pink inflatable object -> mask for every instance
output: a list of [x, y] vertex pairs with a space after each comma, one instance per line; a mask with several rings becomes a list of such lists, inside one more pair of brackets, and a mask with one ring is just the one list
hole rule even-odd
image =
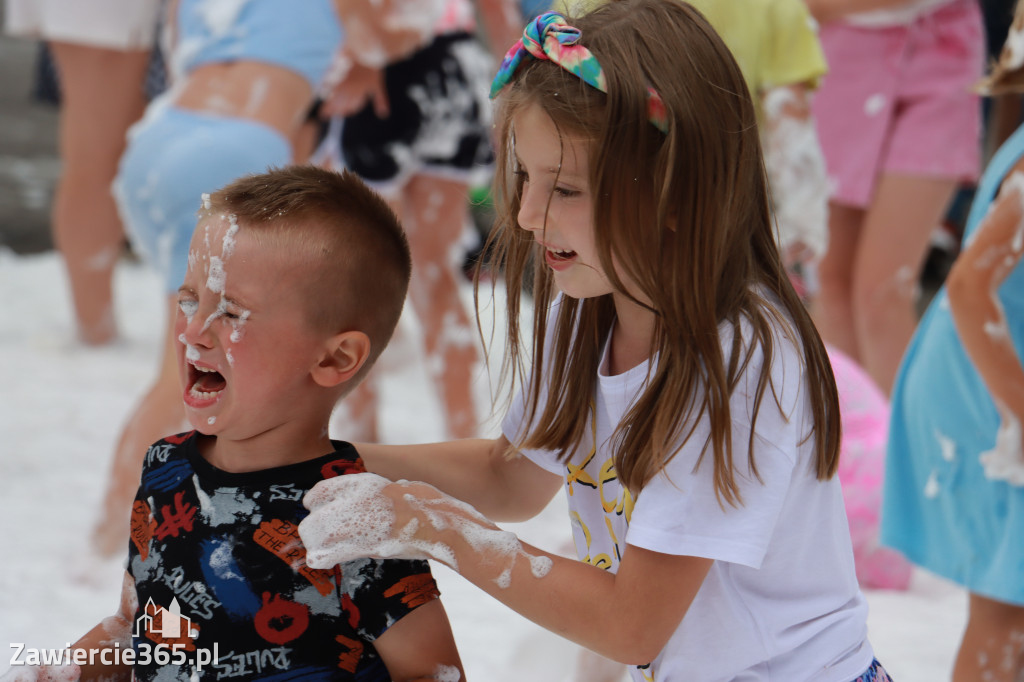
[[857, 577], [862, 587], [900, 590], [908, 588], [913, 566], [899, 553], [879, 545], [879, 523], [890, 409], [888, 401], [864, 370], [853, 360], [835, 348], [827, 347], [838, 389], [842, 426], [841, 452], [838, 473], [842, 488], [853, 545]]

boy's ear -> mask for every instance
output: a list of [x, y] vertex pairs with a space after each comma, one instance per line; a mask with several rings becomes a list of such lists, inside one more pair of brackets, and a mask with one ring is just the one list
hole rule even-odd
[[325, 352], [311, 370], [311, 376], [317, 384], [328, 388], [336, 386], [352, 378], [360, 369], [364, 365], [370, 354], [371, 344], [369, 337], [361, 331], [347, 331], [335, 335], [329, 339]]

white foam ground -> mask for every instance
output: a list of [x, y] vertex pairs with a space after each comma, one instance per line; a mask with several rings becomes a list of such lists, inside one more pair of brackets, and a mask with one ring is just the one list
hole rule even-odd
[[[0, 290], [5, 293], [0, 320], [0, 517], [5, 520], [0, 566], [0, 674], [7, 670], [12, 641], [35, 647], [62, 647], [117, 610], [123, 568], [119, 561], [95, 562], [83, 551], [115, 440], [127, 415], [155, 371], [163, 322], [163, 295], [156, 275], [139, 266], [121, 264], [117, 277], [117, 315], [125, 340], [117, 347], [90, 350], [75, 345], [63, 275], [55, 254], [21, 258], [0, 250]], [[469, 679], [505, 682], [527, 679], [569, 682], [577, 648], [521, 618], [446, 568], [433, 566]], [[879, 657], [899, 682], [930, 682], [947, 678], [963, 625], [966, 601], [960, 589], [920, 572], [907, 593], [867, 592], [870, 605], [869, 634]], [[404, 318], [399, 335], [375, 371], [384, 370], [382, 431], [391, 442], [431, 441], [441, 437], [440, 418], [415, 345], [406, 335], [416, 331], [414, 320]], [[569, 524], [564, 499], [558, 497], [539, 517], [527, 523], [504, 525], [530, 543], [553, 552], [569, 552]], [[486, 379], [479, 380], [481, 410], [488, 411]]]

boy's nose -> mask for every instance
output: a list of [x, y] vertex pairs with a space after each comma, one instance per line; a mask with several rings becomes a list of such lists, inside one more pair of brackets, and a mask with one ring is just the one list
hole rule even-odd
[[210, 324], [213, 317], [208, 312], [205, 314], [198, 310], [187, 319], [183, 312], [179, 311], [178, 315], [184, 320], [184, 328], [181, 335], [181, 339], [187, 344], [191, 346], [197, 346], [210, 347], [212, 342], [212, 334], [210, 331]]

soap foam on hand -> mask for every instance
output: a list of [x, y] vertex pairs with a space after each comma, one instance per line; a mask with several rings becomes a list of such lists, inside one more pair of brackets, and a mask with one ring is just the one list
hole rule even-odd
[[[307, 564], [314, 568], [328, 568], [338, 563], [364, 557], [379, 558], [433, 559], [459, 572], [455, 551], [447, 544], [423, 539], [421, 531], [431, 527], [435, 531], [452, 530], [481, 560], [481, 564], [499, 568], [494, 582], [501, 588], [508, 588], [517, 557], [528, 559], [531, 573], [535, 578], [543, 578], [553, 566], [551, 558], [527, 554], [515, 534], [500, 529], [470, 505], [446, 495], [426, 483], [393, 482], [372, 473], [359, 473], [322, 481], [306, 494], [304, 503], [311, 513], [299, 526], [300, 535], [307, 549]], [[394, 503], [385, 489], [390, 485], [397, 486], [403, 491], [399, 499], [409, 510], [412, 517], [399, 528]]]
[[381, 492], [390, 481], [374, 474], [362, 473], [342, 476], [322, 481], [307, 493], [303, 500], [304, 504], [312, 513], [300, 523], [299, 532], [307, 551], [307, 563], [310, 567], [328, 569], [339, 563], [365, 557], [379, 556], [378, 552], [391, 539], [391, 529], [395, 520], [393, 505]]

